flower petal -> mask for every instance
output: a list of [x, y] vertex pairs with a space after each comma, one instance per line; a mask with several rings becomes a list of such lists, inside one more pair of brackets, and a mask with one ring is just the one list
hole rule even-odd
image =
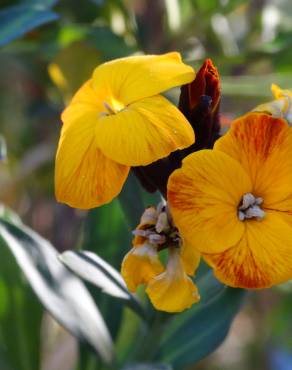
[[282, 283], [292, 278], [292, 227], [285, 223], [277, 213], [269, 211], [262, 221], [251, 220], [245, 223], [246, 227], [246, 231], [242, 239], [233, 247], [222, 253], [216, 254], [205, 254], [204, 258], [215, 270], [215, 274], [218, 279], [229, 286], [247, 288], [266, 288], [276, 284]]
[[201, 257], [201, 253], [197, 250], [193, 248], [191, 244], [185, 241], [184, 241], [182, 246], [181, 248], [181, 252], [180, 254], [184, 269], [187, 274], [193, 276], [200, 262]]
[[282, 118], [288, 121], [291, 126], [292, 122], [292, 91], [287, 89], [282, 89], [278, 86], [272, 83], [271, 89], [274, 96], [275, 100], [260, 105], [256, 107], [253, 111], [260, 112], [265, 112], [270, 114], [274, 117]]
[[68, 107], [62, 115], [63, 125], [56, 158], [55, 179], [55, 190], [58, 201], [65, 203], [73, 207], [84, 209], [92, 208], [110, 202], [114, 197], [118, 195], [127, 177], [129, 171], [129, 167], [121, 165], [104, 156], [102, 152], [97, 148], [95, 140], [95, 129], [97, 112], [96, 107], [77, 103]]
[[150, 280], [146, 290], [152, 303], [156, 309], [168, 312], [180, 312], [188, 308], [193, 304], [199, 301], [200, 299], [197, 288], [191, 279], [186, 274], [183, 269], [183, 267], [178, 251], [171, 251], [166, 271]]
[[238, 220], [237, 209], [243, 195], [251, 191], [251, 183], [246, 173], [238, 162], [222, 152], [210, 150], [203, 150], [190, 155], [183, 160], [182, 168], [173, 172], [168, 181], [168, 199], [175, 224], [179, 229], [184, 239], [186, 239], [191, 246], [201, 252], [210, 253], [217, 253], [225, 250], [239, 241], [244, 231], [244, 223]]
[[97, 119], [99, 115], [99, 113], [104, 111], [105, 109], [103, 102], [106, 98], [105, 94], [104, 96], [104, 91], [99, 93], [99, 94], [93, 89], [92, 84], [92, 78], [84, 83], [74, 95], [67, 109], [63, 112], [62, 117], [63, 122], [65, 121], [67, 113], [68, 115], [70, 111], [70, 107], [74, 104], [87, 105], [85, 106], [91, 107], [91, 108], [96, 110], [97, 113], [95, 118]]
[[173, 151], [187, 147], [194, 142], [194, 133], [191, 126], [183, 115], [176, 107], [163, 97], [158, 95], [140, 101], [132, 104], [125, 109], [116, 114], [106, 116], [99, 118], [96, 130], [96, 137], [98, 145], [104, 154], [108, 157], [122, 164], [132, 166], [147, 165], [159, 159], [167, 156]]
[[129, 251], [123, 260], [121, 269], [121, 273], [126, 283], [128, 288], [131, 292], [135, 292], [139, 284], [147, 284], [150, 279], [158, 275], [163, 272], [164, 268], [160, 261], [156, 248], [149, 244], [145, 243], [142, 245], [136, 246]]
[[127, 105], [141, 99], [155, 95], [174, 87], [185, 84], [192, 81], [195, 76], [193, 69], [182, 62], [180, 54], [175, 52], [160, 55], [134, 56], [117, 59], [103, 64], [97, 67], [93, 74], [93, 84], [94, 88], [97, 92], [106, 90], [110, 91], [116, 99]]
[[286, 198], [292, 194], [292, 131], [284, 120], [275, 118], [263, 113], [250, 113], [234, 121], [228, 133], [218, 140], [215, 144], [215, 151], [222, 151], [239, 161], [252, 180], [253, 187], [252, 192], [255, 196], [261, 196], [264, 200], [264, 206], [271, 207], [272, 204]]

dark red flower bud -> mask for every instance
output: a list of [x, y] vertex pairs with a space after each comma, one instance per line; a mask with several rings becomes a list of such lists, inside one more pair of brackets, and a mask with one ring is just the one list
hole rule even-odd
[[182, 87], [181, 92], [179, 107], [183, 112], [185, 114], [189, 113], [197, 107], [200, 103], [201, 96], [208, 96], [212, 99], [211, 110], [214, 111], [219, 103], [220, 99], [220, 80], [218, 72], [216, 68], [212, 63], [211, 59], [206, 59], [204, 63], [200, 69], [197, 73], [194, 81]]
[[189, 84], [182, 86], [179, 104], [179, 108], [189, 121], [194, 129], [196, 136], [196, 143], [186, 150], [183, 151], [184, 153], [183, 157], [191, 152], [205, 148], [212, 148], [216, 139], [219, 137], [220, 126], [219, 119], [219, 108], [221, 95], [220, 90], [220, 78], [217, 70], [210, 59], [207, 59], [197, 73], [194, 81]]

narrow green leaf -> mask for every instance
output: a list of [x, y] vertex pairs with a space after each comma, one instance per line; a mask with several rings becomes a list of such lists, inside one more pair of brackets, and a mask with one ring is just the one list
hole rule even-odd
[[145, 318], [145, 314], [141, 305], [137, 299], [129, 292], [123, 279], [119, 272], [116, 270], [109, 264], [93, 252], [87, 251], [75, 252], [77, 251], [67, 251], [59, 256], [59, 259], [73, 272], [83, 279], [102, 289], [103, 292], [126, 301], [127, 303], [136, 313]]
[[24, 3], [26, 4], [17, 5], [9, 7], [0, 11], [0, 47], [23, 35], [41, 25], [58, 19], [58, 14], [45, 7], [44, 4], [36, 3]]
[[[89, 250], [99, 255], [102, 259], [107, 261], [110, 265], [119, 270], [124, 255], [129, 249], [131, 245], [131, 235], [128, 229], [125, 217], [117, 198], [110, 203], [102, 207], [91, 210], [87, 215], [84, 225], [82, 239], [82, 250]], [[108, 327], [114, 341], [118, 334], [122, 318], [124, 307], [120, 301], [102, 293], [100, 289], [96, 289], [94, 285], [88, 287], [100, 310]]]
[[36, 297], [24, 279], [22, 274], [9, 250], [0, 237], [0, 248], [1, 252], [0, 267], [0, 370], [39, 370], [40, 366], [41, 340], [40, 326], [42, 322], [43, 310]]
[[80, 340], [85, 342], [98, 352], [102, 359], [106, 362], [111, 362], [113, 355], [113, 351], [112, 342], [106, 326], [101, 315], [88, 291], [82, 282], [59, 261], [57, 252], [51, 244], [26, 226], [16, 226], [0, 218], [0, 236], [12, 253], [35, 293], [38, 297], [44, 306], [52, 315], [52, 316]]

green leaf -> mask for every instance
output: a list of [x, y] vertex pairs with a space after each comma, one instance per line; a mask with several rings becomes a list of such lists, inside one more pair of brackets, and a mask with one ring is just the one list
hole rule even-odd
[[24, 279], [22, 274], [13, 257], [6, 246], [0, 238], [0, 248], [1, 252], [0, 267], [0, 370], [39, 370], [40, 366], [41, 341], [40, 332], [43, 310], [36, 297]]
[[[82, 239], [83, 237], [82, 249], [91, 251], [97, 254], [103, 259], [110, 263], [115, 269], [119, 269], [124, 255], [130, 249], [131, 243], [131, 235], [128, 229], [125, 217], [121, 209], [118, 199], [115, 199], [110, 203], [101, 207], [91, 210], [88, 214], [84, 225]], [[124, 308], [118, 300], [114, 300], [109, 296], [104, 294], [93, 286], [89, 286], [90, 291], [96, 302], [107, 324], [113, 339], [115, 339], [119, 331]]]
[[193, 306], [190, 310], [175, 316], [169, 324], [162, 338], [160, 347], [158, 350], [158, 357], [160, 361], [170, 363], [176, 368], [183, 368], [196, 363], [216, 349], [222, 342], [227, 334], [233, 319], [240, 307], [245, 294], [244, 290], [227, 287], [221, 284], [213, 277], [211, 273], [207, 273], [202, 277], [198, 283], [201, 296], [206, 298], [199, 303]]
[[12, 223], [16, 225], [22, 225], [22, 223], [20, 217], [14, 212], [9, 208], [0, 203], [0, 220], [1, 218]]
[[103, 292], [126, 301], [129, 306], [138, 314], [143, 318], [145, 318], [145, 314], [141, 305], [135, 297], [129, 292], [123, 279], [119, 272], [116, 270], [109, 264], [97, 255], [89, 251], [76, 252], [74, 251], [67, 251], [59, 256], [59, 259], [73, 272], [83, 279], [102, 289]]
[[0, 47], [23, 35], [41, 25], [58, 19], [58, 14], [50, 10], [48, 6], [53, 5], [54, 1], [40, 2], [34, 2], [30, 1], [23, 4], [14, 6], [8, 7], [0, 11]]
[[112, 342], [106, 326], [101, 315], [89, 293], [82, 282], [74, 275], [59, 261], [57, 252], [51, 244], [26, 226], [16, 226], [0, 218], [0, 237], [12, 253], [35, 293], [45, 307], [57, 321], [61, 324], [80, 340], [85, 342], [98, 352], [104, 362], [111, 362], [113, 355]]

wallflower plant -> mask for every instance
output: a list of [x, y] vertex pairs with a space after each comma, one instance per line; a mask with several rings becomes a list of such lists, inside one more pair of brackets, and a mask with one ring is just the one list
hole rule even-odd
[[[120, 59], [98, 66], [90, 79], [79, 89], [62, 115], [63, 126], [56, 158], [56, 195], [58, 200], [74, 207], [87, 209], [107, 203], [119, 194], [131, 167], [143, 186], [150, 192], [159, 190], [164, 198], [158, 206], [149, 206], [143, 214], [139, 224], [134, 231], [133, 247], [124, 258], [121, 271], [129, 290], [134, 293], [140, 284], [145, 285], [147, 294], [156, 309], [171, 312], [180, 312], [199, 301], [199, 292], [192, 278], [202, 257], [213, 270], [218, 280], [231, 287], [252, 288], [266, 288], [292, 279], [292, 132], [288, 124], [291, 120], [291, 92], [272, 86], [276, 101], [259, 106], [252, 112], [235, 120], [226, 134], [220, 137], [220, 84], [219, 75], [211, 60], [207, 59], [195, 77], [193, 69], [182, 62], [179, 53], [169, 53], [158, 56], [137, 56]], [[159, 94], [171, 88], [182, 84], [179, 109]], [[160, 255], [166, 250], [166, 259]]]
[[[248, 289], [262, 289], [286, 282], [292, 278], [292, 164], [291, 91], [272, 86], [275, 100], [258, 106], [252, 111], [234, 120], [225, 134], [220, 125], [220, 110], [221, 94], [219, 73], [209, 58], [195, 74], [193, 68], [183, 63], [179, 53], [172, 52], [163, 55], [133, 56], [107, 62], [96, 67], [91, 76], [75, 94], [62, 114], [61, 134], [56, 156], [55, 189], [57, 200], [72, 207], [88, 210], [105, 204], [118, 197], [117, 201], [107, 208], [95, 209], [87, 215], [83, 235], [89, 250], [70, 250], [60, 254], [51, 244], [25, 225], [11, 212], [0, 206], [0, 245], [10, 250], [32, 288], [47, 311], [81, 342], [87, 344], [100, 356], [96, 368], [111, 369], [136, 369], [151, 364], [151, 368], [185, 368], [192, 365], [214, 350], [224, 339]], [[91, 250], [96, 240], [103, 256], [108, 255], [112, 263], [119, 261], [121, 273]], [[177, 107], [162, 95], [174, 87], [181, 87]], [[82, 343], [80, 368], [94, 366], [91, 355], [84, 355]], [[132, 225], [132, 248], [125, 242], [126, 224], [124, 218]], [[106, 245], [105, 231], [110, 230], [116, 244], [113, 256], [111, 244]], [[102, 290], [95, 295], [85, 287], [84, 280]], [[160, 193], [160, 203], [152, 197], [141, 192], [140, 185], [150, 193]], [[139, 181], [129, 178], [123, 193], [119, 196], [130, 170]], [[103, 235], [102, 239], [91, 236], [94, 227]]]

